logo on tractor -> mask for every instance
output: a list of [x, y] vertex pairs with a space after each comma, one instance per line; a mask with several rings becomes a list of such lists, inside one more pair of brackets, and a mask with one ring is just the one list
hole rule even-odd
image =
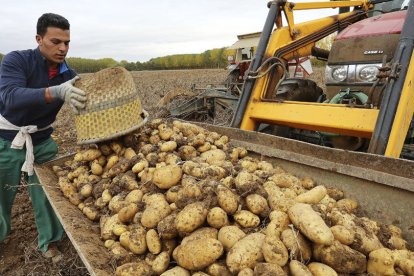
[[385, 52], [382, 50], [366, 50], [365, 52], [364, 50], [364, 55], [371, 55], [382, 54]]

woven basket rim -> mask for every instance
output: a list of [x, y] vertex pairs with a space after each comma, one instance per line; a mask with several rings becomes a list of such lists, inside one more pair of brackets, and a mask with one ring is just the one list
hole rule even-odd
[[127, 134], [134, 131], [139, 128], [146, 124], [149, 118], [149, 114], [146, 110], [142, 109], [142, 113], [144, 114], [144, 118], [143, 119], [140, 123], [136, 125], [131, 128], [127, 129], [112, 135], [105, 137], [89, 139], [87, 140], [77, 141], [77, 145], [82, 145], [91, 144], [95, 143], [102, 142], [115, 139], [119, 137]]

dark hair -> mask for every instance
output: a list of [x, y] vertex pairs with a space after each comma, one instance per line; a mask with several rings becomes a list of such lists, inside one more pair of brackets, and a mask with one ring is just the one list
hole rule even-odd
[[41, 36], [44, 36], [46, 32], [48, 27], [55, 27], [59, 28], [63, 30], [68, 30], [70, 29], [70, 25], [68, 20], [62, 16], [52, 13], [45, 13], [38, 19], [37, 26], [37, 34]]

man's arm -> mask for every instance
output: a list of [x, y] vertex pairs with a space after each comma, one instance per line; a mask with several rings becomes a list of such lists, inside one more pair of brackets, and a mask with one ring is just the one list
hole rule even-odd
[[23, 109], [28, 106], [38, 106], [40, 107], [46, 105], [46, 93], [45, 88], [26, 88], [28, 70], [27, 65], [22, 57], [16, 52], [12, 52], [5, 56], [3, 59], [0, 71], [0, 97], [9, 110], [18, 110]]

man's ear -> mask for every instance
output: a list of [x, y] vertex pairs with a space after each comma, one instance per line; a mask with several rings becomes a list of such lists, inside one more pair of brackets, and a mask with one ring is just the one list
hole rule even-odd
[[37, 42], [39, 46], [42, 46], [42, 37], [41, 36], [37, 34], [35, 37], [36, 38], [36, 42]]

